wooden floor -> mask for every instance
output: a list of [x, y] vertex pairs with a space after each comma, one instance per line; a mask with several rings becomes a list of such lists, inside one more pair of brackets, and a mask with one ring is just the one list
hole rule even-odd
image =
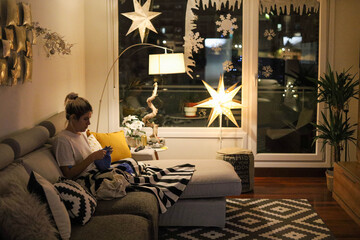
[[326, 186], [326, 181], [325, 177], [255, 177], [254, 191], [249, 193], [244, 193], [239, 196], [241, 198], [267, 198], [272, 199], [295, 198], [300, 198], [307, 199], [312, 205], [315, 210], [324, 221], [336, 238], [340, 240], [356, 240], [354, 239], [360, 240], [360, 226], [355, 223], [337, 203], [332, 197]]

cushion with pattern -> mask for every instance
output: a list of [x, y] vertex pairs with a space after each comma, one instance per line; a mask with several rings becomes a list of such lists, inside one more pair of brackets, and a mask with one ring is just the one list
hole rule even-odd
[[82, 225], [86, 224], [91, 218], [95, 211], [97, 204], [96, 198], [92, 195], [79, 184], [74, 181], [69, 179], [61, 178], [58, 182], [54, 184], [55, 187], [58, 191], [62, 200], [63, 201], [71, 219], [73, 221]]

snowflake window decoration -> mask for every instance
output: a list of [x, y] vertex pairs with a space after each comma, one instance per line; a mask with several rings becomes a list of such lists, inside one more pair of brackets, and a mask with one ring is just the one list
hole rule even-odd
[[273, 70], [270, 65], [266, 65], [268, 66], [263, 66], [262, 71], [263, 69], [262, 74], [263, 76], [267, 78], [271, 76], [273, 72]]
[[224, 15], [220, 15], [220, 20], [222, 21], [216, 21], [216, 25], [220, 26], [217, 29], [218, 32], [222, 32], [222, 35], [225, 36], [229, 33], [229, 34], [233, 34], [233, 30], [238, 28], [239, 27], [235, 24], [234, 23], [238, 20], [235, 18], [231, 18], [231, 14], [227, 14], [226, 18], [225, 19]]
[[233, 65], [234, 64], [230, 61], [228, 60], [224, 62], [223, 63], [223, 70], [229, 72], [234, 68]]
[[266, 29], [264, 33], [264, 37], [268, 38], [266, 39], [270, 41], [271, 40], [276, 36], [276, 34], [273, 29]]
[[184, 37], [185, 42], [189, 42], [191, 46], [192, 51], [198, 53], [199, 49], [204, 48], [203, 42], [204, 40], [204, 38], [200, 37], [200, 36], [199, 32], [196, 32], [195, 34], [191, 31], [189, 35], [186, 37]]
[[222, 49], [221, 44], [219, 44], [212, 46], [211, 49], [214, 53], [215, 55], [219, 55]]

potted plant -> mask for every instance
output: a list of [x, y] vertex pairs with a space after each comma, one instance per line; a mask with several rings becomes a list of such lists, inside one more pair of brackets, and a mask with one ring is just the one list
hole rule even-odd
[[122, 126], [124, 130], [127, 142], [127, 144], [131, 147], [137, 147], [141, 142], [141, 136], [145, 134], [145, 132], [141, 130], [144, 126], [144, 123], [138, 119], [138, 117], [134, 115], [130, 115], [126, 117], [125, 116], [122, 125]]
[[357, 87], [359, 85], [358, 80], [354, 80], [356, 75], [350, 75], [349, 70], [340, 72], [340, 74], [332, 71], [329, 64], [328, 70], [324, 77], [320, 77], [320, 80], [314, 79], [312, 80], [316, 83], [317, 89], [317, 102], [325, 102], [325, 110], [329, 110], [327, 115], [323, 110], [321, 114], [322, 121], [318, 124], [313, 124], [315, 127], [318, 134], [314, 137], [313, 144], [320, 139], [323, 141], [322, 150], [326, 144], [330, 144], [332, 151], [331, 162], [331, 166], [326, 172], [328, 188], [332, 192], [333, 163], [341, 160], [341, 151], [344, 145], [349, 141], [355, 143], [355, 139], [353, 136], [355, 131], [354, 126], [357, 124], [351, 124], [346, 113], [350, 99], [353, 98], [358, 99], [357, 94], [358, 96], [359, 91]]

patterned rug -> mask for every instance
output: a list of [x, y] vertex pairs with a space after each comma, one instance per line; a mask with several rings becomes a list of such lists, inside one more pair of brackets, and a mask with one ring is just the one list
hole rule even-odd
[[223, 240], [248, 239], [258, 240], [262, 239], [271, 240], [324, 240], [335, 239], [331, 232], [306, 199], [235, 199], [227, 199], [226, 222], [225, 228], [205, 227], [167, 227], [169, 228], [161, 227], [159, 230], [159, 240], [167, 239], [180, 240], [195, 240], [199, 239], [210, 240], [219, 239]]

